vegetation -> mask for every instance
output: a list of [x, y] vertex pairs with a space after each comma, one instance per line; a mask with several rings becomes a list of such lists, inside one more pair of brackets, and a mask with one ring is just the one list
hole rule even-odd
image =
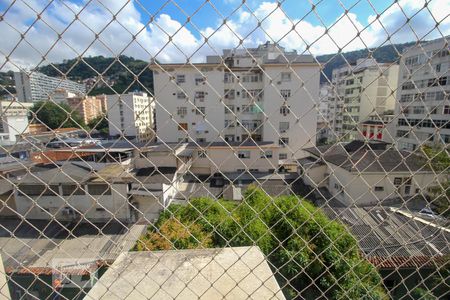
[[104, 136], [108, 136], [109, 134], [109, 126], [108, 121], [105, 116], [101, 115], [103, 116], [99, 116], [89, 121], [87, 125], [91, 130], [98, 130], [100, 134]]
[[321, 82], [326, 82], [331, 81], [332, 70], [348, 63], [355, 63], [358, 59], [371, 57], [375, 58], [378, 62], [382, 63], [391, 62], [398, 62], [402, 51], [406, 48], [414, 45], [414, 42], [408, 42], [410, 43], [398, 44], [391, 44], [382, 46], [377, 48], [367, 49], [363, 49], [344, 53], [340, 54], [333, 54], [323, 55], [317, 56], [317, 60], [321, 63], [325, 64], [322, 76], [321, 77]]
[[[69, 79], [78, 81], [90, 78], [98, 78], [99, 74], [110, 78], [115, 82], [110, 88], [106, 85], [102, 86], [98, 85], [93, 87], [89, 93], [90, 95], [107, 94], [130, 92], [136, 90], [147, 91], [145, 90], [153, 91], [153, 72], [148, 68], [149, 62], [144, 61], [125, 56], [120, 56], [117, 60], [113, 57], [108, 58], [101, 56], [84, 57], [83, 60], [77, 59], [66, 60], [62, 63], [57, 63], [41, 67], [37, 70], [49, 76], [57, 77], [66, 74]], [[139, 82], [134, 82], [134, 75], [139, 75]], [[100, 81], [98, 83], [104, 83]]]
[[63, 103], [58, 104], [48, 101], [41, 101], [36, 103], [31, 107], [32, 115], [32, 122], [36, 121], [44, 124], [51, 129], [66, 128], [72, 127], [77, 128], [81, 128], [85, 126], [84, 122], [78, 112], [72, 110], [67, 104]]
[[[436, 174], [444, 173], [445, 174], [449, 174], [450, 170], [450, 155], [444, 147], [440, 146], [433, 146], [423, 145], [422, 150], [429, 166]], [[437, 186], [433, 188], [432, 193], [433, 197], [431, 201], [432, 205], [434, 206], [434, 210], [441, 215], [448, 218], [450, 217], [450, 181], [446, 180], [448, 181], [441, 183], [441, 186]]]
[[193, 199], [187, 206], [171, 205], [167, 211], [163, 212], [155, 225], [156, 229], [149, 228], [147, 232], [134, 247], [137, 251], [150, 250], [185, 249], [213, 247], [258, 245], [278, 271], [277, 278], [285, 293], [290, 298], [319, 298], [323, 296], [332, 299], [383, 299], [387, 297], [382, 287], [381, 278], [374, 266], [362, 258], [356, 241], [342, 224], [330, 220], [318, 209], [309, 203], [295, 196], [282, 196], [273, 200], [262, 191], [252, 186], [245, 193], [244, 202], [237, 204], [228, 201], [205, 198]]

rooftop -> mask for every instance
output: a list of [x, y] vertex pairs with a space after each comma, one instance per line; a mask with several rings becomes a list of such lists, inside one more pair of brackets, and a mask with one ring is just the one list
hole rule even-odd
[[113, 264], [94, 286], [86, 298], [94, 299], [154, 299], [248, 299], [249, 295], [255, 299], [285, 299], [283, 294], [264, 256], [257, 246], [251, 247], [238, 247], [218, 249], [178, 250], [139, 252], [128, 252], [121, 254]]
[[392, 172], [430, 172], [426, 165], [425, 161], [419, 156], [410, 152], [393, 148], [384, 142], [377, 141], [373, 141], [366, 143], [363, 141], [354, 141], [347, 144], [341, 143], [330, 145], [321, 146], [304, 149], [322, 160], [340, 167], [350, 172], [354, 171], [363, 172], [379, 172], [383, 173]]
[[410, 218], [386, 206], [366, 207], [329, 207], [323, 208], [326, 215], [332, 219], [338, 219], [348, 227], [358, 241], [361, 249], [370, 260], [373, 259], [379, 264], [383, 266], [399, 266], [406, 263], [413, 263], [416, 259], [423, 260], [423, 257], [427, 257], [429, 263], [432, 259], [441, 257], [450, 253], [450, 231], [443, 230], [439, 227], [429, 225], [412, 218]]

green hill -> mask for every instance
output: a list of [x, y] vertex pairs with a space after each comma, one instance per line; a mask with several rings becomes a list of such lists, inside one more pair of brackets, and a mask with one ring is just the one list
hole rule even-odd
[[[153, 76], [152, 72], [148, 67], [148, 62], [130, 57], [126, 56], [121, 56], [117, 59], [109, 57], [97, 56], [93, 57], [85, 57], [81, 60], [77, 59], [64, 60], [62, 63], [56, 63], [38, 68], [38, 71], [48, 75], [58, 77], [65, 73], [70, 80], [80, 81], [89, 78], [98, 78], [98, 73], [103, 74], [111, 80], [113, 89], [118, 93], [136, 90], [153, 91]], [[386, 45], [375, 49], [366, 49], [348, 52], [341, 54], [330, 54], [317, 56], [317, 60], [325, 65], [321, 78], [321, 82], [326, 82], [327, 78], [331, 78], [332, 70], [347, 63], [346, 59], [349, 63], [353, 63], [360, 58], [374, 57], [378, 62], [397, 62], [401, 53], [405, 48], [413, 45], [415, 43], [405, 43], [403, 44]], [[90, 94], [94, 95], [103, 93], [110, 94], [114, 92], [107, 86], [95, 86], [91, 89]], [[13, 84], [10, 79], [10, 73], [6, 72], [0, 72], [0, 84], [4, 86]], [[134, 77], [132, 73], [138, 75], [139, 82], [134, 81]], [[10, 90], [13, 91], [13, 87], [9, 87]]]

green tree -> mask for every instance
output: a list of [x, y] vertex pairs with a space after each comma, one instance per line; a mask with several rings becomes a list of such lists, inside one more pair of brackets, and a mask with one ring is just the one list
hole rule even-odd
[[89, 129], [93, 130], [93, 129], [97, 130], [103, 135], [108, 136], [109, 134], [109, 126], [108, 121], [105, 116], [99, 116], [89, 121], [87, 125], [89, 128]]
[[[446, 148], [439, 146], [422, 146], [422, 151], [429, 167], [431, 169], [437, 174], [441, 174], [440, 173], [448, 175], [450, 171], [450, 156]], [[445, 217], [450, 218], [450, 180], [445, 180], [447, 181], [442, 182], [431, 189], [432, 195], [431, 202], [436, 212]]]
[[31, 109], [32, 113], [31, 117], [33, 121], [36, 121], [44, 124], [51, 129], [64, 128], [74, 127], [75, 128], [83, 128], [85, 124], [78, 112], [72, 110], [68, 105], [63, 103], [59, 104], [54, 103], [49, 101], [41, 101], [36, 103], [35, 103]]
[[[290, 298], [319, 298], [324, 296], [330, 299], [383, 299], [387, 297], [382, 287], [381, 278], [374, 266], [361, 256], [357, 242], [344, 225], [328, 219], [322, 211], [311, 204], [295, 196], [283, 196], [273, 199], [257, 187], [251, 186], [245, 192], [243, 201], [239, 204], [229, 201], [206, 198], [193, 199], [186, 206], [172, 205], [162, 214], [155, 225], [157, 229], [151, 228], [147, 234], [142, 236], [134, 250], [155, 249], [154, 244], [164, 244], [163, 249], [173, 248], [177, 249], [213, 247], [258, 245], [268, 258], [277, 272], [277, 278], [284, 289], [285, 295]], [[165, 225], [175, 220], [184, 225], [173, 230]]]

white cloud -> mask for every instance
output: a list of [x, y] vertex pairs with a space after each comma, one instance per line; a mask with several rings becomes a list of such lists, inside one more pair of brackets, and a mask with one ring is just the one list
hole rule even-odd
[[[252, 14], [242, 9], [224, 24], [222, 20], [212, 19], [209, 27], [201, 28], [199, 32], [191, 32], [192, 27], [187, 28], [167, 14], [160, 14], [148, 25], [148, 15], [143, 16], [132, 0], [110, 0], [74, 2], [70, 1], [55, 1], [43, 13], [40, 20], [36, 20], [36, 11], [41, 11], [44, 7], [41, 1], [29, 0], [25, 2], [18, 0], [4, 16], [4, 21], [0, 23], [2, 38], [0, 45], [0, 63], [7, 55], [15, 65], [31, 68], [40, 63], [56, 62], [80, 55], [98, 55], [113, 56], [124, 54], [147, 60], [154, 57], [163, 62], [183, 61], [188, 57], [196, 61], [208, 54], [219, 54], [223, 48], [238, 47], [241, 39], [245, 47], [251, 47], [268, 40], [278, 42], [286, 48], [304, 51], [309, 46], [308, 52], [315, 54], [334, 53], [340, 48], [346, 51], [375, 46], [384, 43], [389, 35], [392, 42], [404, 42], [420, 38], [429, 39], [450, 33], [450, 0], [432, 0], [424, 10], [425, 0], [401, 0], [386, 11], [377, 20], [374, 15], [368, 18], [369, 26], [365, 28], [365, 22], [352, 12], [339, 16], [326, 32], [326, 27], [312, 24], [306, 20], [290, 19], [275, 3], [267, 2], [260, 3]], [[117, 21], [111, 19], [113, 14], [117, 14]], [[439, 31], [435, 27], [436, 22], [440, 22]], [[78, 20], [73, 21], [75, 14], [79, 14]], [[21, 40], [21, 33], [25, 33], [25, 40]], [[132, 41], [135, 34], [137, 41]], [[59, 33], [63, 39], [57, 38]], [[206, 45], [204, 37], [208, 38]], [[42, 61], [44, 55], [46, 60]]]

